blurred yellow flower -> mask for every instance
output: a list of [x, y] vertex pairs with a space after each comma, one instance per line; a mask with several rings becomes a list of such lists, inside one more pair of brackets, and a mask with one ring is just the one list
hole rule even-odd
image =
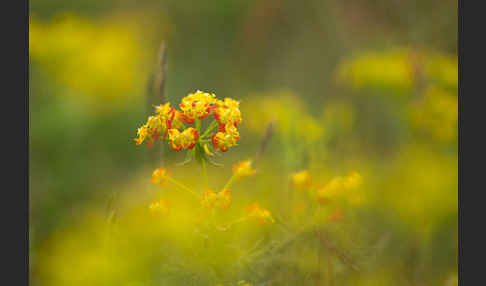
[[424, 73], [426, 77], [430, 79], [436, 84], [447, 88], [456, 89], [458, 84], [458, 61], [457, 56], [452, 56], [440, 53], [434, 53], [427, 58], [424, 67]]
[[167, 200], [161, 199], [161, 200], [154, 202], [152, 202], [149, 206], [150, 211], [155, 214], [155, 213], [160, 214], [166, 215], [169, 213], [171, 206], [169, 202]]
[[168, 181], [170, 175], [169, 174], [165, 168], [159, 168], [155, 170], [154, 170], [151, 177], [150, 181], [155, 184], [159, 184], [162, 186], [163, 186], [167, 185]]
[[343, 183], [343, 187], [346, 189], [352, 190], [358, 188], [363, 182], [362, 176], [357, 172], [355, 171], [353, 171], [350, 175], [344, 178]]
[[256, 172], [252, 167], [252, 162], [249, 158], [249, 160], [242, 161], [237, 164], [233, 165], [232, 169], [235, 179], [241, 179], [245, 177], [254, 175]]
[[391, 51], [381, 52], [372, 52], [364, 53], [354, 58], [343, 61], [337, 69], [337, 80], [341, 83], [346, 83], [355, 88], [371, 87], [382, 88], [387, 88], [405, 91], [409, 91], [413, 88], [414, 80], [414, 67], [409, 58], [410, 54], [409, 49], [396, 49]]
[[249, 219], [253, 220], [257, 223], [261, 225], [263, 225], [269, 223], [274, 223], [275, 221], [272, 216], [270, 212], [268, 210], [260, 208], [260, 207], [257, 203], [253, 203], [246, 207], [246, 212]]
[[57, 81], [72, 89], [81, 101], [87, 103], [93, 103], [93, 107], [111, 108], [133, 102], [130, 97], [137, 96], [144, 86], [146, 80], [147, 48], [143, 43], [143, 37], [140, 28], [126, 21], [113, 17], [106, 20], [93, 20], [71, 15], [66, 15], [51, 22], [43, 22], [35, 18], [30, 17], [29, 30], [29, 52], [31, 59], [40, 64], [49, 75], [54, 77]]
[[229, 189], [225, 189], [217, 193], [212, 190], [206, 190], [203, 195], [202, 200], [202, 205], [207, 208], [210, 209], [219, 208], [224, 209], [228, 208], [231, 204], [232, 201], [231, 192]]
[[435, 86], [431, 86], [424, 92], [423, 97], [411, 104], [409, 111], [409, 117], [413, 127], [420, 131], [424, 131], [427, 133], [440, 140], [446, 141], [450, 141], [457, 138], [458, 118], [458, 102], [457, 95], [446, 90]]
[[311, 178], [310, 174], [308, 170], [301, 170], [303, 171], [296, 172], [291, 174], [291, 181], [292, 185], [296, 190], [303, 191], [310, 187], [311, 183]]
[[362, 178], [360, 174], [356, 172], [352, 172], [350, 175], [343, 177], [339, 176], [332, 179], [323, 187], [316, 191], [316, 196], [319, 203], [324, 204], [329, 202], [341, 195], [343, 191], [354, 190], [358, 188], [362, 183]]

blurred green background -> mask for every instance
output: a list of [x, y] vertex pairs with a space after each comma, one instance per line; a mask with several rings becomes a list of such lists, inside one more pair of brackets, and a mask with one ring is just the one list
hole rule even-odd
[[[198, 89], [241, 100], [243, 119], [240, 144], [219, 160], [227, 166], [258, 151], [264, 128], [272, 119], [276, 124], [276, 132], [269, 144], [261, 171], [268, 177], [257, 185], [264, 189], [278, 186], [279, 179], [294, 171], [307, 168], [324, 177], [358, 169], [367, 175], [369, 203], [357, 217], [357, 222], [370, 233], [359, 247], [370, 248], [373, 237], [390, 237], [387, 248], [369, 264], [373, 278], [342, 282], [349, 285], [457, 285], [457, 1], [384, 1], [317, 1], [260, 0], [256, 1], [129, 1], [87, 0], [83, 1], [33, 0], [30, 4], [30, 261], [31, 285], [58, 285], [45, 277], [45, 266], [38, 253], [54, 253], [53, 238], [87, 217], [87, 205], [103, 209], [117, 192], [143, 193], [143, 185], [132, 183], [150, 177], [152, 168], [159, 164], [153, 151], [135, 146], [133, 139], [138, 128], [152, 111], [150, 105], [156, 101], [151, 93], [152, 75], [158, 66], [158, 55], [161, 42], [167, 43], [168, 66], [166, 91], [169, 101], [176, 103], [185, 95]], [[164, 146], [167, 166], [183, 161], [183, 155], [170, 152]], [[269, 201], [280, 196], [276, 190], [265, 195]], [[188, 168], [179, 175], [194, 176]], [[130, 285], [152, 285], [145, 282]], [[157, 284], [153, 285], [186, 285], [190, 284]]]

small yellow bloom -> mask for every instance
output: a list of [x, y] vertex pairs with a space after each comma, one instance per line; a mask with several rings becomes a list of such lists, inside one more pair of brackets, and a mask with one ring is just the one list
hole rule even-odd
[[212, 190], [206, 190], [203, 195], [202, 201], [202, 205], [207, 208], [209, 209], [218, 208], [226, 209], [227, 208], [231, 205], [232, 200], [231, 193], [229, 189], [225, 189], [217, 193]]
[[345, 178], [343, 183], [345, 189], [350, 189], [350, 190], [358, 188], [360, 186], [361, 186], [363, 180], [361, 175], [357, 172], [355, 171]]
[[224, 101], [219, 101], [217, 106], [214, 111], [214, 117], [222, 127], [228, 123], [232, 123], [236, 125], [240, 124], [242, 120], [240, 111], [239, 106], [239, 102], [234, 100], [230, 98], [225, 98]]
[[214, 94], [206, 93], [198, 90], [196, 93], [192, 93], [183, 98], [181, 104], [179, 105], [182, 111], [184, 120], [186, 123], [191, 124], [195, 121], [196, 118], [203, 119], [209, 115], [214, 108], [217, 101]]
[[334, 178], [323, 187], [316, 192], [317, 198], [320, 203], [326, 203], [330, 201], [339, 195], [344, 191], [353, 190], [359, 187], [362, 183], [362, 178], [360, 174], [356, 172], [354, 172], [349, 175], [345, 177], [338, 176]]
[[263, 225], [267, 223], [273, 223], [275, 222], [271, 214], [268, 210], [260, 208], [258, 204], [257, 203], [253, 203], [248, 206], [247, 205], [246, 211], [248, 218], [253, 220], [257, 223], [261, 225]]
[[317, 199], [320, 203], [324, 204], [327, 203], [333, 199], [344, 190], [344, 178], [342, 177], [335, 177], [321, 189], [317, 190], [316, 195], [317, 195]]
[[227, 152], [230, 147], [235, 146], [237, 145], [236, 141], [239, 140], [239, 133], [234, 124], [232, 123], [227, 123], [224, 127], [224, 129], [220, 127], [220, 131], [215, 134], [212, 135], [211, 140], [213, 145], [215, 149], [219, 150], [222, 152]]
[[170, 204], [167, 200], [163, 200], [163, 199], [158, 201], [150, 203], [149, 208], [152, 213], [158, 213], [166, 215], [170, 212], [171, 205]]
[[147, 123], [140, 127], [137, 131], [138, 138], [134, 139], [137, 145], [139, 145], [146, 141], [148, 147], [152, 146], [154, 141], [161, 136], [161, 134], [165, 132], [166, 129], [159, 116], [149, 116]]
[[311, 178], [310, 174], [308, 170], [302, 170], [291, 175], [291, 180], [293, 187], [297, 190], [298, 190], [302, 191], [311, 186]]
[[232, 167], [233, 173], [236, 179], [240, 179], [245, 177], [254, 175], [257, 172], [251, 167], [252, 161], [250, 160], [246, 160], [237, 164]]
[[169, 132], [169, 144], [173, 150], [177, 151], [177, 152], [184, 149], [192, 149], [195, 145], [198, 139], [199, 139], [199, 135], [196, 129], [190, 127], [181, 132], [176, 129], [169, 129], [168, 134]]
[[163, 186], [167, 185], [168, 181], [169, 175], [166, 169], [164, 168], [159, 168], [155, 170], [154, 170], [151, 178], [150, 181], [155, 184], [159, 184], [162, 186]]

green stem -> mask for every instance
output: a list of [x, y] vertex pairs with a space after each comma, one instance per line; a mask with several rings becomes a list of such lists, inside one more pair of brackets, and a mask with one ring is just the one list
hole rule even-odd
[[222, 190], [227, 189], [231, 186], [234, 181], [235, 177], [234, 173], [230, 178], [229, 180], [223, 188], [224, 189]]
[[209, 188], [209, 186], [207, 173], [206, 160], [205, 162], [204, 157], [201, 161], [202, 170], [202, 174], [204, 179], [204, 183], [206, 188]]
[[201, 125], [201, 121], [197, 118], [195, 120], [195, 126], [198, 133], [199, 135], [200, 133]]
[[213, 120], [204, 133], [199, 137], [202, 139], [207, 136], [208, 136], [211, 131], [218, 126], [218, 124], [216, 120]]
[[229, 223], [224, 226], [216, 227], [220, 230], [225, 231], [227, 230], [234, 225], [245, 221], [248, 220], [248, 216], [247, 218], [246, 216], [236, 220]]
[[170, 177], [167, 177], [168, 181], [172, 183], [180, 188], [189, 192], [195, 196], [199, 199], [201, 199], [201, 195], [197, 193], [188, 187], [174, 179]]

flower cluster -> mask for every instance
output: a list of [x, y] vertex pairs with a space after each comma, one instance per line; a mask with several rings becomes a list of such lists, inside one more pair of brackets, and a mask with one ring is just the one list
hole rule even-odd
[[301, 170], [303, 171], [296, 172], [291, 175], [291, 182], [293, 187], [298, 190], [302, 191], [308, 188], [311, 184], [311, 178], [310, 174], [308, 170]]
[[167, 215], [169, 212], [171, 207], [170, 203], [166, 200], [162, 200], [164, 199], [158, 201], [152, 202], [149, 206], [149, 208], [152, 213], [156, 214], [161, 213], [159, 214]]
[[225, 189], [217, 193], [212, 190], [206, 190], [203, 195], [202, 200], [202, 205], [207, 208], [210, 209], [219, 208], [224, 209], [228, 208], [231, 204], [232, 199], [231, 195], [231, 191], [229, 189]]
[[246, 161], [242, 161], [232, 167], [233, 173], [236, 179], [242, 179], [242, 178], [254, 175], [257, 172], [253, 169], [252, 168], [252, 161], [250, 160], [244, 160]]
[[[225, 153], [231, 147], [236, 146], [240, 136], [237, 127], [242, 121], [241, 114], [239, 107], [239, 102], [229, 98], [222, 100], [216, 98], [215, 94], [206, 93], [199, 90], [184, 97], [179, 105], [180, 110], [177, 110], [168, 103], [161, 105], [155, 107], [156, 114], [149, 117], [146, 123], [137, 130], [137, 138], [134, 139], [138, 146], [145, 142], [149, 148], [159, 137], [168, 140], [169, 145], [174, 151], [189, 150], [193, 149], [196, 145], [200, 144], [206, 154], [213, 154], [205, 142], [211, 142], [214, 149]], [[209, 124], [205, 132], [201, 130], [201, 120], [208, 118], [212, 113], [214, 118], [213, 123]], [[186, 128], [186, 124], [196, 126]], [[219, 127], [213, 134], [212, 131], [217, 127]]]
[[361, 185], [362, 181], [362, 177], [356, 172], [354, 172], [349, 175], [344, 177], [339, 176], [334, 178], [330, 181], [323, 187], [317, 190], [316, 193], [317, 200], [322, 204], [324, 204], [330, 201], [339, 195], [342, 191], [351, 190], [355, 189]]
[[155, 184], [159, 184], [162, 186], [163, 186], [167, 185], [168, 181], [169, 175], [166, 169], [162, 168], [160, 168], [153, 171], [151, 179], [151, 182]]
[[271, 214], [268, 210], [261, 208], [257, 203], [253, 203], [246, 207], [246, 211], [248, 219], [253, 220], [259, 224], [263, 225], [264, 224], [270, 223], [274, 223], [275, 221]]
[[[344, 215], [342, 208], [343, 198], [352, 205], [360, 204], [362, 198], [360, 192], [348, 193], [350, 197], [343, 197], [342, 195], [351, 190], [357, 190], [362, 184], [363, 180], [361, 175], [355, 171], [346, 176], [338, 176], [333, 178], [322, 186], [313, 183], [309, 170], [302, 170], [298, 172], [292, 173], [290, 177], [290, 182], [293, 188], [301, 193], [302, 192], [308, 195], [312, 198], [312, 201], [322, 206], [330, 207], [328, 215], [328, 222], [336, 222], [342, 220]], [[296, 218], [304, 213], [305, 205], [303, 202], [298, 202], [295, 206], [293, 211]], [[318, 215], [321, 211], [316, 211]]]

